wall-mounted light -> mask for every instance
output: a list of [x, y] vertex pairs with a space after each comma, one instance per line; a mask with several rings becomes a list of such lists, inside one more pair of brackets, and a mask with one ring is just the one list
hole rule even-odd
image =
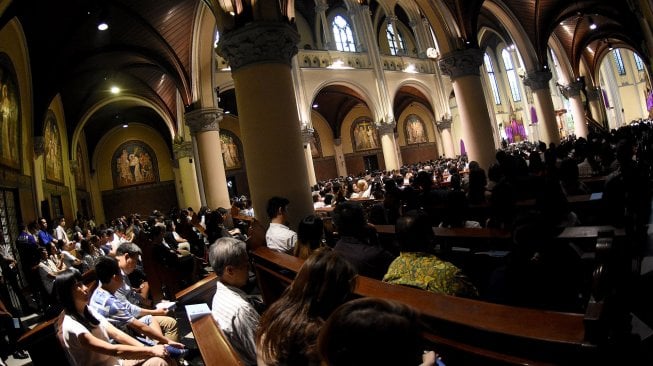
[[119, 94], [121, 90], [120, 88], [116, 86], [112, 86], [110, 89], [111, 93], [114, 94]]
[[608, 49], [611, 51], [614, 49], [611, 43], [608, 43]]
[[108, 29], [109, 27], [108, 23], [104, 21], [100, 21], [97, 26], [97, 29], [101, 31], [104, 31]]

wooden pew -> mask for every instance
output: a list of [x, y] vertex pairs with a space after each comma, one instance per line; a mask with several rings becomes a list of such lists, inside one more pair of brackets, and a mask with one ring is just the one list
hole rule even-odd
[[190, 322], [191, 328], [204, 363], [206, 365], [239, 366], [243, 365], [239, 358], [238, 354], [234, 350], [214, 319], [211, 314], [206, 314]]
[[[537, 365], [560, 364], [591, 364], [596, 360], [598, 352], [595, 344], [585, 341], [589, 338], [585, 331], [583, 314], [562, 313], [501, 305], [469, 299], [436, 294], [417, 289], [385, 283], [359, 275], [355, 291], [356, 295], [364, 297], [378, 297], [402, 302], [417, 309], [430, 329], [424, 336], [424, 340], [444, 356], [447, 365]], [[303, 262], [297, 258], [265, 248], [259, 248], [253, 254], [254, 264], [265, 301], [269, 304], [278, 299], [284, 288], [290, 284]]]
[[[190, 321], [190, 326], [202, 358], [205, 365], [214, 365], [237, 366], [242, 365], [237, 354], [232, 347], [217, 323], [213, 318], [211, 313]], [[214, 293], [215, 295], [217, 277], [213, 272], [199, 281], [175, 294], [175, 298], [179, 305], [203, 303], [211, 304]]]

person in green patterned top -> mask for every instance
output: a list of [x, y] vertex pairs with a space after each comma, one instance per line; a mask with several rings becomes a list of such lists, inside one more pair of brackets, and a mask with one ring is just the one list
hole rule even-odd
[[415, 211], [411, 211], [399, 218], [396, 223], [396, 237], [399, 243], [401, 253], [390, 265], [387, 272], [383, 278], [384, 282], [418, 288], [441, 294], [468, 297], [478, 297], [478, 292], [476, 288], [457, 266], [451, 263], [440, 259], [431, 253], [434, 234], [432, 230], [429, 218], [426, 214]]

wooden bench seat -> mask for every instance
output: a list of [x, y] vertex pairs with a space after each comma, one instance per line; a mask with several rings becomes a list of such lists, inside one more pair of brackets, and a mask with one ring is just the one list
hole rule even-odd
[[215, 320], [213, 319], [212, 315], [208, 314], [200, 317], [190, 322], [191, 327], [199, 350], [205, 365], [236, 366], [243, 366], [238, 355], [231, 346], [229, 342]]
[[[418, 310], [431, 329], [423, 338], [443, 355], [448, 365], [477, 365], [500, 364], [541, 365], [554, 364], [590, 364], [597, 356], [597, 346], [586, 341], [588, 337], [585, 330], [583, 314], [562, 313], [501, 305], [469, 299], [436, 294], [412, 288], [385, 283], [359, 275], [355, 290], [356, 296], [369, 297], [378, 297], [403, 302]], [[265, 301], [269, 304], [278, 299], [285, 287], [289, 285], [303, 263], [301, 259], [260, 247], [252, 255], [259, 282]]]

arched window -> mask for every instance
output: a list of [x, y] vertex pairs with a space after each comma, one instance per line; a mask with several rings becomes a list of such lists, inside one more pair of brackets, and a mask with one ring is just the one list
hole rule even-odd
[[492, 62], [488, 54], [486, 52], [484, 55], [484, 62], [492, 90], [495, 104], [500, 106], [501, 101], [497, 83], [495, 74], [493, 68]]
[[620, 51], [618, 49], [614, 49], [612, 52], [616, 64], [617, 70], [619, 75], [625, 75], [626, 73], [625, 67], [622, 58]]
[[517, 79], [517, 75], [513, 65], [510, 53], [505, 49], [503, 49], [502, 54], [505, 69], [507, 74], [512, 96], [513, 97], [513, 101], [517, 102], [521, 101], [521, 95]]
[[356, 49], [353, 38], [353, 34], [349, 25], [346, 19], [340, 15], [337, 15], [334, 19], [332, 23], [332, 29], [336, 45], [337, 50], [341, 51], [350, 52], [356, 52]]
[[634, 54], [633, 53], [636, 66], [637, 71], [643, 71], [644, 69], [644, 65], [642, 59], [636, 54]]
[[[391, 55], [395, 55], [406, 54], [406, 48], [404, 40], [399, 31], [397, 31], [397, 36], [395, 40], [395, 33], [393, 29], [392, 23], [388, 22], [387, 25], [387, 29], [386, 33], [390, 51]], [[398, 38], [399, 44], [396, 43]]]

